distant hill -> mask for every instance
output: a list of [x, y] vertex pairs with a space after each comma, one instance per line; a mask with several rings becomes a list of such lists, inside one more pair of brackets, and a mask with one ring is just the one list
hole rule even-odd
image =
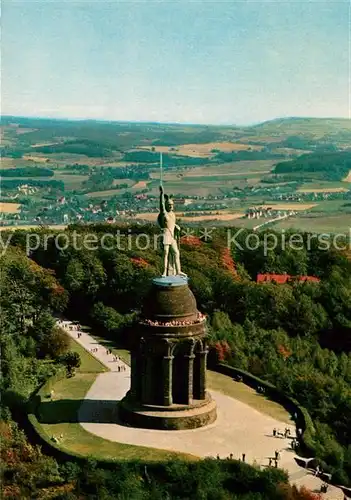
[[317, 138], [332, 134], [346, 132], [351, 134], [351, 120], [344, 118], [314, 118], [292, 117], [290, 118], [280, 118], [264, 122], [249, 128], [252, 130], [259, 131], [260, 133], [271, 134], [303, 135], [308, 134]]
[[152, 123], [116, 122], [105, 122], [90, 120], [67, 120], [4, 116], [1, 120], [2, 144], [3, 155], [19, 158], [24, 154], [36, 152], [45, 154], [70, 153], [96, 157], [115, 156], [134, 148], [144, 146], [177, 146], [187, 144], [200, 144], [227, 141], [235, 143], [256, 144], [263, 145], [271, 149], [282, 148], [310, 151], [322, 148], [333, 151], [350, 147], [351, 141], [351, 120], [332, 118], [285, 118], [273, 120], [249, 127]]

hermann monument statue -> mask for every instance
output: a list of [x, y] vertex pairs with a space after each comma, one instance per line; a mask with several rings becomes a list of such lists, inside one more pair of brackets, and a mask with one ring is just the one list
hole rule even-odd
[[178, 245], [180, 237], [180, 228], [176, 223], [176, 217], [173, 209], [174, 205], [172, 195], [168, 195], [164, 194], [163, 186], [160, 184], [160, 210], [157, 221], [163, 232], [163, 261], [164, 267], [163, 276], [171, 276], [173, 275], [186, 277], [186, 274], [182, 273], [180, 262], [180, 254]]
[[163, 274], [153, 279], [149, 293], [144, 300], [139, 323], [131, 338], [131, 388], [119, 405], [118, 410], [119, 418], [126, 423], [135, 427], [170, 430], [192, 429], [212, 423], [217, 418], [216, 405], [206, 388], [206, 363], [208, 350], [207, 341], [206, 317], [197, 310], [196, 300], [188, 285], [188, 276], [181, 271], [180, 256], [178, 242], [180, 230], [176, 222], [172, 197], [164, 194], [162, 183], [162, 159], [161, 162], [160, 207], [158, 222], [163, 232]]

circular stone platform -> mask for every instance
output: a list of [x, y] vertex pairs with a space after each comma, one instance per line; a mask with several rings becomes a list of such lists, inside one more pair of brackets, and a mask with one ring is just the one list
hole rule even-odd
[[157, 286], [173, 286], [171, 287], [177, 286], [181, 286], [187, 284], [188, 284], [188, 277], [186, 276], [163, 276], [161, 277], [157, 277], [152, 279], [152, 283]]
[[149, 429], [172, 430], [177, 430], [194, 429], [208, 425], [215, 421], [217, 415], [216, 410], [216, 404], [209, 395], [204, 401], [198, 401], [197, 404], [189, 405], [173, 405], [169, 407], [159, 407], [151, 405], [143, 405], [137, 406], [132, 403], [128, 404], [128, 398], [125, 398], [120, 404], [118, 410], [118, 417], [135, 427]]
[[279, 451], [281, 455], [280, 467], [286, 468], [291, 472], [299, 472], [303, 471], [294, 461], [295, 454], [290, 447], [291, 439], [275, 438], [271, 435], [274, 427], [282, 430], [287, 426], [291, 431], [291, 436], [295, 435], [295, 424], [286, 424], [260, 412], [240, 401], [216, 391], [211, 391], [212, 396], [217, 405], [217, 419], [212, 423], [206, 426], [194, 429], [184, 430], [167, 430], [140, 428], [129, 426], [118, 420], [118, 410], [111, 414], [111, 408], [117, 410], [121, 400], [130, 387], [130, 374], [115, 372], [109, 372], [100, 374], [86, 395], [79, 410], [78, 419], [81, 426], [87, 431], [107, 440], [128, 444], [188, 453], [201, 457], [214, 457], [218, 454], [222, 458], [227, 458], [231, 452], [236, 459], [241, 459], [242, 453], [246, 453], [246, 461], [251, 464], [255, 461], [259, 464], [267, 466], [269, 457], [274, 457], [275, 450]]

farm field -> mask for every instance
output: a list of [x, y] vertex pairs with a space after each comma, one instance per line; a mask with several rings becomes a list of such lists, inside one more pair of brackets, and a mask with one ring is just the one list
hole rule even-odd
[[241, 151], [253, 150], [251, 151], [262, 151], [263, 146], [230, 142], [209, 142], [211, 143], [197, 144], [184, 144], [176, 146], [139, 146], [138, 149], [151, 150], [151, 149], [156, 152], [168, 153], [170, 152], [175, 155], [187, 156], [196, 158], [207, 157], [212, 157], [216, 154], [213, 150], [224, 152]]
[[[38, 222], [47, 225], [62, 224], [66, 215], [70, 223], [75, 222], [76, 210], [81, 210], [84, 223], [102, 221], [115, 216], [117, 211], [123, 211], [133, 218], [155, 220], [153, 210], [158, 208], [160, 171], [158, 165], [160, 151], [164, 152], [163, 182], [166, 193], [182, 198], [192, 211], [181, 217], [183, 223], [210, 223], [255, 227], [268, 219], [247, 219], [242, 216], [249, 207], [273, 207], [278, 210], [311, 211], [311, 215], [345, 216], [344, 205], [351, 200], [351, 173], [343, 163], [335, 163], [335, 172], [328, 168], [328, 153], [340, 162], [342, 154], [348, 163], [351, 140], [351, 127], [349, 121], [334, 119], [280, 119], [249, 127], [224, 126], [220, 127], [169, 124], [114, 123], [55, 121], [43, 123], [34, 119], [7, 123], [4, 119], [1, 169], [17, 168], [16, 172], [3, 183], [2, 202], [23, 202], [20, 225]], [[297, 167], [299, 156], [313, 155], [318, 168], [299, 173], [288, 169]], [[35, 167], [53, 170], [53, 176], [35, 177], [33, 171]], [[3, 209], [3, 219], [13, 226], [16, 211]], [[35, 189], [25, 190], [18, 188], [23, 183], [37, 182]], [[280, 173], [274, 173], [275, 165], [290, 162], [286, 168], [280, 165]], [[97, 210], [103, 198], [107, 204], [102, 212]], [[18, 170], [29, 167], [28, 172]], [[64, 206], [60, 201], [65, 196]]]
[[351, 237], [351, 213], [347, 214], [333, 215], [310, 216], [298, 218], [291, 218], [281, 221], [274, 225], [274, 229], [295, 229], [308, 232], [323, 233], [344, 233]]
[[182, 222], [191, 222], [212, 221], [222, 221], [220, 222], [236, 220], [243, 217], [245, 215], [242, 213], [220, 213], [218, 214], [216, 213], [212, 215], [201, 215], [195, 216], [187, 215], [185, 216], [179, 215], [179, 221]]
[[16, 203], [14, 203], [0, 202], [0, 213], [18, 213], [20, 210], [20, 204]]
[[[26, 225], [20, 224], [18, 225], [12, 225], [0, 226], [0, 232], [3, 231], [8, 231], [25, 230], [25, 231], [29, 230], [38, 229], [38, 224], [34, 225]], [[62, 230], [66, 229], [67, 225], [57, 224], [59, 225], [51, 225], [47, 226], [48, 228], [58, 230]]]
[[[228, 221], [235, 220], [244, 216], [244, 212], [231, 213], [224, 211], [219, 211], [219, 213], [215, 212], [217, 213], [202, 215], [191, 215], [191, 212], [185, 214], [182, 212], [177, 212], [177, 220], [180, 222], [196, 222], [216, 220], [221, 221]], [[146, 212], [144, 213], [137, 214], [136, 218], [139, 219], [154, 222], [157, 220], [158, 212]]]
[[32, 162], [41, 163], [46, 163], [50, 162], [50, 161], [49, 157], [45, 156], [29, 155], [24, 155], [22, 158], [25, 160]]
[[[175, 195], [184, 196], [197, 196], [206, 197], [210, 195], [221, 195], [224, 186], [226, 189], [234, 188], [234, 186], [240, 186], [240, 182], [236, 182], [232, 180], [227, 180], [225, 184], [221, 181], [212, 181], [205, 183], [199, 179], [192, 182], [187, 181], [181, 182], [168, 182], [166, 186], [167, 192]], [[154, 184], [152, 189], [150, 194], [158, 195], [158, 185]], [[242, 181], [243, 186], [246, 181]]]
[[0, 163], [1, 169], [8, 169], [18, 167], [31, 167], [33, 166], [33, 162], [26, 160], [22, 158], [16, 159], [12, 158], [2, 157]]
[[322, 188], [308, 188], [304, 187], [297, 190], [297, 192], [306, 193], [327, 193], [346, 192], [350, 190], [344, 187], [328, 187], [326, 186]]
[[[258, 160], [254, 161], [245, 161], [231, 162], [215, 165], [211, 165], [211, 164], [199, 167], [191, 167], [179, 168], [177, 172], [164, 171], [163, 176], [164, 180], [175, 180], [181, 175], [184, 177], [215, 176], [219, 175], [221, 176], [234, 175], [232, 176], [255, 174], [262, 175], [271, 172], [275, 162], [271, 160]], [[150, 177], [153, 179], [159, 179], [160, 173], [158, 169], [151, 172]]]
[[323, 200], [319, 201], [317, 205], [311, 209], [311, 213], [323, 213], [332, 215], [333, 214], [342, 213], [346, 211], [350, 211], [351, 207], [350, 202], [346, 202], [342, 199], [337, 199], [333, 200]]
[[277, 210], [290, 210], [301, 211], [308, 210], [318, 205], [315, 203], [301, 203], [297, 202], [287, 203], [277, 203], [273, 202], [271, 203], [266, 205], [262, 205], [262, 208], [268, 208], [272, 207]]
[[89, 176], [85, 175], [73, 174], [68, 174], [65, 172], [59, 171], [55, 171], [53, 179], [59, 181], [63, 181], [65, 186], [65, 189], [70, 190], [78, 190], [82, 188], [82, 184], [84, 181], [88, 180]]
[[86, 196], [88, 198], [106, 198], [122, 194], [129, 191], [129, 188], [124, 188], [122, 189], [113, 189], [101, 191], [95, 191], [87, 193]]

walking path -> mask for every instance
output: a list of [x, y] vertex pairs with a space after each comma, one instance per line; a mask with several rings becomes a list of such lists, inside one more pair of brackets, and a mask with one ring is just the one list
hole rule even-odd
[[[188, 453], [203, 457], [216, 456], [227, 459], [231, 453], [234, 459], [242, 459], [243, 452], [248, 463], [255, 462], [264, 467], [268, 466], [269, 458], [273, 458], [276, 450], [280, 453], [279, 467], [288, 470], [290, 482], [299, 486], [303, 485], [313, 491], [320, 491], [323, 481], [296, 463], [294, 451], [290, 448], [291, 438], [273, 438], [272, 428], [280, 429], [283, 423], [263, 414], [240, 401], [216, 391], [210, 392], [217, 405], [217, 418], [214, 423], [202, 428], [191, 430], [174, 431], [152, 430], [129, 427], [117, 421], [117, 412], [114, 413], [116, 420], [111, 418], [111, 407], [116, 408], [115, 403], [123, 398], [130, 386], [130, 367], [120, 359], [116, 361], [114, 355], [108, 353], [107, 349], [85, 332], [80, 332], [79, 339], [77, 330], [69, 329], [72, 323], [66, 321], [60, 324], [71, 337], [106, 366], [110, 371], [98, 375], [80, 408], [78, 418], [82, 427], [89, 432], [108, 440], [129, 444], [144, 446]], [[322, 495], [323, 500], [343, 500], [344, 496], [341, 490], [330, 485], [327, 493]], [[291, 437], [295, 436], [295, 426], [283, 424], [291, 431]]]
[[[75, 326], [71, 321], [64, 320], [58, 325], [64, 328], [67, 333], [77, 342], [89, 352], [112, 372], [118, 372], [119, 368], [123, 370], [122, 374], [123, 373], [129, 380], [130, 376], [130, 367], [123, 361], [120, 358], [116, 360], [116, 356], [110, 352], [108, 355], [108, 349], [100, 345], [95, 339], [85, 332], [82, 331], [75, 327]], [[78, 332], [80, 336], [78, 339]]]

